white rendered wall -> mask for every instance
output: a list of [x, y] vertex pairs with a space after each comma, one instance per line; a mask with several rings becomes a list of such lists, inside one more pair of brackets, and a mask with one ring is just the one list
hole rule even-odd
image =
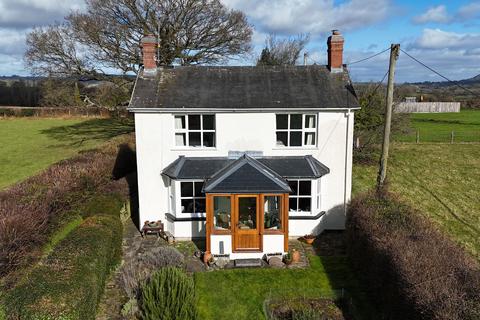
[[232, 235], [211, 235], [210, 250], [212, 254], [220, 254], [220, 242], [223, 241], [224, 245], [224, 250], [223, 254], [229, 254], [231, 259], [235, 259], [239, 257], [244, 258], [262, 258], [265, 254], [270, 253], [284, 253], [284, 235], [263, 235], [263, 252], [243, 253], [232, 253]]
[[[136, 113], [135, 116], [140, 218], [141, 225], [146, 220], [165, 220], [164, 213], [170, 211], [168, 179], [162, 179], [161, 171], [181, 155], [193, 157], [210, 156], [228, 156], [228, 151], [262, 151], [265, 156], [280, 156], [311, 155], [330, 168], [330, 173], [322, 177], [322, 210], [327, 212], [322, 221], [322, 229], [344, 229], [345, 215], [344, 201], [350, 201], [351, 183], [351, 158], [353, 135], [353, 113], [343, 112], [326, 112], [317, 113], [317, 143], [316, 147], [300, 148], [285, 148], [277, 147], [275, 134], [276, 124], [275, 113], [216, 113], [216, 148], [188, 148], [175, 146], [174, 129], [174, 115], [158, 113]], [[293, 220], [294, 228], [291, 232], [302, 234], [308, 233], [319, 224], [320, 220], [310, 220], [305, 224], [298, 223]], [[188, 227], [180, 226], [186, 223], [175, 222], [174, 230], [168, 230], [176, 236], [188, 235]], [[172, 214], [178, 217], [189, 217], [189, 214], [181, 214], [176, 208]], [[319, 212], [314, 209], [310, 215], [315, 215]], [[168, 229], [172, 226], [167, 224]]]

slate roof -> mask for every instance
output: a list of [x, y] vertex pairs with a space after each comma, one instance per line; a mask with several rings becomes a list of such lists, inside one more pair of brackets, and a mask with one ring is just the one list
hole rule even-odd
[[[330, 172], [329, 168], [324, 165], [310, 155], [305, 156], [298, 156], [266, 157], [254, 158], [259, 162], [273, 171], [285, 179], [299, 179], [303, 178], [308, 179], [316, 179]], [[218, 172], [224, 169], [237, 160], [225, 157], [185, 157], [181, 156], [162, 171], [162, 174], [174, 179], [201, 179], [206, 180], [212, 178]]]
[[291, 191], [287, 181], [277, 173], [259, 161], [246, 155], [244, 155], [226, 167], [215, 174], [204, 184], [203, 193], [221, 193], [225, 192], [244, 193], [290, 193]]
[[139, 109], [163, 108], [222, 109], [271, 109], [290, 108], [294, 109], [319, 108], [355, 108], [359, 107], [358, 101], [347, 71], [332, 74], [326, 66], [314, 65], [308, 66], [265, 66], [253, 67], [249, 66], [233, 67], [192, 66], [170, 68], [159, 68], [155, 75], [146, 75], [140, 74], [136, 82], [129, 108], [133, 112]]

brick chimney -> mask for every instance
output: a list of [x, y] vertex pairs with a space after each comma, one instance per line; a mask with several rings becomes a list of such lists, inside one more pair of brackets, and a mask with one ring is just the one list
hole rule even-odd
[[149, 73], [155, 72], [157, 67], [156, 62], [157, 40], [155, 36], [150, 34], [145, 36], [141, 39], [141, 45], [142, 49], [143, 59], [144, 72]]
[[343, 72], [343, 54], [344, 38], [338, 30], [332, 30], [332, 35], [328, 39], [327, 43], [328, 49], [328, 67], [332, 73], [339, 72]]

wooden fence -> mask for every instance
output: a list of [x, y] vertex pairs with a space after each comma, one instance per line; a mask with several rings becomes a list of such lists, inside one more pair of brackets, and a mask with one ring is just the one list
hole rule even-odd
[[395, 106], [394, 111], [398, 113], [432, 113], [453, 112], [460, 112], [460, 102], [400, 102]]

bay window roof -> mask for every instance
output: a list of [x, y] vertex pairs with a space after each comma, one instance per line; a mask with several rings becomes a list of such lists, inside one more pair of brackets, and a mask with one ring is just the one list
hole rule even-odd
[[217, 173], [227, 168], [242, 157], [252, 159], [275, 174], [285, 179], [317, 179], [330, 172], [329, 168], [311, 156], [312, 155], [302, 156], [257, 157], [253, 158], [245, 155], [239, 158], [219, 157], [187, 157], [181, 156], [163, 170], [162, 174], [173, 179], [179, 180], [186, 179], [199, 179], [206, 180], [213, 179]]

